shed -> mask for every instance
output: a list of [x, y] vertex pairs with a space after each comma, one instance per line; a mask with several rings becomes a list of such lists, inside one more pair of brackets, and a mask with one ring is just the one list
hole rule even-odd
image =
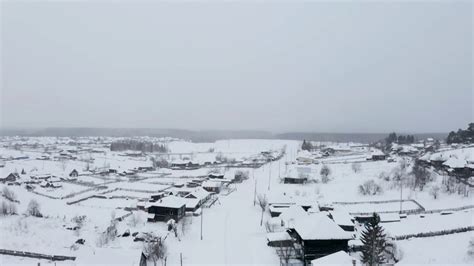
[[77, 170], [75, 169], [74, 169], [70, 172], [69, 176], [72, 177], [77, 177], [79, 174]]

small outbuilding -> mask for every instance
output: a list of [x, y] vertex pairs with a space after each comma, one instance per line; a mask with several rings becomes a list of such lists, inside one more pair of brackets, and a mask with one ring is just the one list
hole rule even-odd
[[78, 177], [79, 174], [77, 170], [75, 169], [74, 169], [70, 172], [69, 176], [72, 177]]

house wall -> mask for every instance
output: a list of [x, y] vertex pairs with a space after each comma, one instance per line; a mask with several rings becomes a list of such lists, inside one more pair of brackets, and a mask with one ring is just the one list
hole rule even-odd
[[305, 260], [311, 260], [325, 256], [342, 250], [344, 251], [348, 251], [348, 240], [304, 240], [303, 243], [303, 247], [305, 258]]
[[164, 207], [150, 206], [148, 209], [148, 213], [152, 213], [155, 214], [155, 221], [167, 221], [170, 219], [174, 219], [175, 221], [179, 221], [185, 214], [185, 207], [183, 204], [183, 207], [179, 208], [172, 208]]

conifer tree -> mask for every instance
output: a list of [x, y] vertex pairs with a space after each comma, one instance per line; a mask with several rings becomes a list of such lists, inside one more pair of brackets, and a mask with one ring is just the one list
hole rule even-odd
[[371, 266], [380, 265], [385, 262], [385, 256], [386, 242], [385, 238], [386, 236], [383, 229], [379, 224], [380, 220], [379, 216], [374, 212], [373, 219], [369, 223], [365, 225], [365, 229], [362, 233], [361, 240], [363, 244], [362, 251], [362, 255], [361, 259], [364, 264]]

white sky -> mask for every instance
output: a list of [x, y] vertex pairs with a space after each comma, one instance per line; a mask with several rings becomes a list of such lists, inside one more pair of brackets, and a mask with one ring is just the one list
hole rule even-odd
[[473, 5], [471, 1], [445, 2], [338, 2], [260, 3], [238, 2], [227, 3], [205, 2], [180, 3], [152, 2], [29, 2], [16, 3], [2, 2], [1, 19], [2, 27], [1, 44], [2, 48], [1, 127], [42, 127], [57, 126], [177, 128], [190, 129], [253, 129], [277, 131], [366, 132], [408, 131], [413, 132], [442, 132], [466, 127], [468, 122], [474, 121], [472, 66]]

